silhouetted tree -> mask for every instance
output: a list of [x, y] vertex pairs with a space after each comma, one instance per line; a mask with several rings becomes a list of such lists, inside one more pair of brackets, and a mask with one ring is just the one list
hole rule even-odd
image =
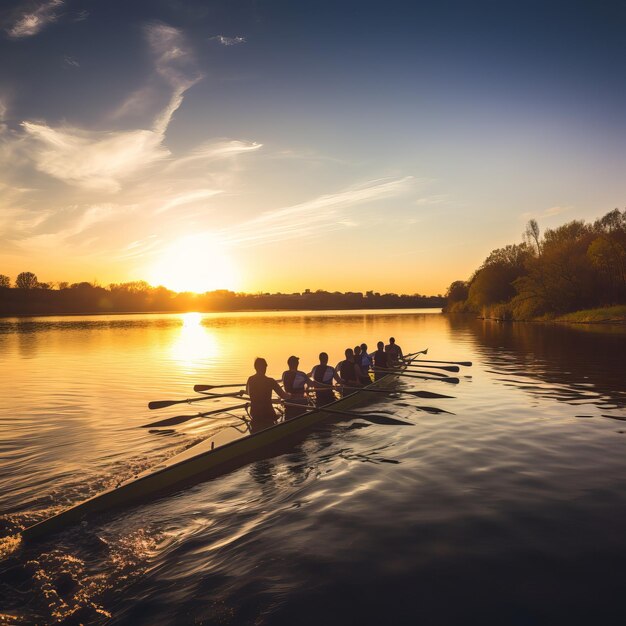
[[0, 287], [6, 288], [10, 288], [10, 279], [8, 276], [0, 274]]
[[538, 257], [541, 253], [540, 230], [537, 222], [534, 218], [528, 221], [524, 235], [524, 240], [525, 242], [531, 250], [536, 250]]
[[37, 287], [38, 282], [37, 277], [34, 273], [30, 272], [23, 272], [17, 275], [16, 282], [16, 287], [20, 289], [33, 289]]
[[449, 304], [460, 302], [467, 300], [469, 293], [469, 287], [467, 282], [458, 280], [453, 282], [449, 287], [446, 294], [446, 298]]

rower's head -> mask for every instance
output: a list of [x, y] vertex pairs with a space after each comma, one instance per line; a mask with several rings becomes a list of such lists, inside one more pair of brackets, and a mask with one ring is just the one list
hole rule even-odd
[[297, 370], [297, 368], [299, 364], [299, 358], [295, 356], [290, 356], [287, 361], [288, 366], [290, 370]]
[[354, 354], [355, 356], [359, 356], [361, 353], [361, 348], [358, 344], [354, 349]]
[[381, 341], [380, 340], [377, 344], [378, 351], [379, 350], [383, 350], [384, 348], [384, 343]]
[[254, 368], [256, 372], [263, 375], [266, 373], [267, 369], [267, 363], [265, 359], [263, 358], [257, 357], [254, 362]]
[[327, 365], [329, 358], [328, 354], [324, 352], [321, 352], [319, 355], [319, 361], [321, 365]]
[[360, 347], [361, 348], [361, 352], [365, 354], [367, 353], [368, 347], [366, 343], [362, 343]]
[[389, 343], [392, 345], [395, 344], [395, 339], [394, 337], [390, 337], [389, 339]]
[[345, 356], [348, 361], [353, 361], [354, 359], [354, 352], [351, 348], [347, 348], [345, 351]]

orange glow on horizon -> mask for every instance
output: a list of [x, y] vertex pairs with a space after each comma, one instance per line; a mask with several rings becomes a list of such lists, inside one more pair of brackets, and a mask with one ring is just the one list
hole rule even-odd
[[201, 293], [222, 289], [237, 290], [239, 282], [238, 270], [231, 258], [221, 245], [212, 236], [205, 234], [197, 234], [183, 237], [175, 241], [167, 247], [159, 257], [156, 263], [148, 269], [149, 277], [147, 281], [154, 285], [160, 285], [177, 292], [190, 292]]

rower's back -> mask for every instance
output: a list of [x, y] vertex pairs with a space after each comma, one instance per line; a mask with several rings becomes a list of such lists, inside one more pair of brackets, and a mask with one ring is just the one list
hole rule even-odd
[[385, 351], [388, 357], [388, 365], [395, 365], [399, 362], [402, 357], [402, 351], [400, 347], [395, 343], [394, 337], [390, 337], [389, 344], [385, 346]]
[[247, 392], [250, 397], [250, 416], [252, 420], [251, 429], [253, 432], [265, 428], [274, 424], [276, 420], [276, 414], [273, 407], [272, 398], [272, 393], [275, 392], [281, 397], [286, 396], [275, 379], [266, 376], [267, 362], [261, 358], [257, 358], [254, 365], [256, 373], [248, 378], [246, 386]]

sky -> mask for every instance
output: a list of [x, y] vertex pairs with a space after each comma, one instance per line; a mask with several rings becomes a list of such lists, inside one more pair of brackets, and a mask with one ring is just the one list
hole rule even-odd
[[311, 289], [439, 294], [454, 280], [467, 279], [493, 249], [519, 241], [530, 217], [544, 230], [574, 219], [592, 220], [626, 203], [626, 2], [468, 0], [428, 2], [214, 0], [5, 0], [0, 7], [0, 273], [14, 278], [20, 271], [33, 271], [41, 281], [97, 281], [100, 285], [141, 279], [177, 290], [296, 291]]

